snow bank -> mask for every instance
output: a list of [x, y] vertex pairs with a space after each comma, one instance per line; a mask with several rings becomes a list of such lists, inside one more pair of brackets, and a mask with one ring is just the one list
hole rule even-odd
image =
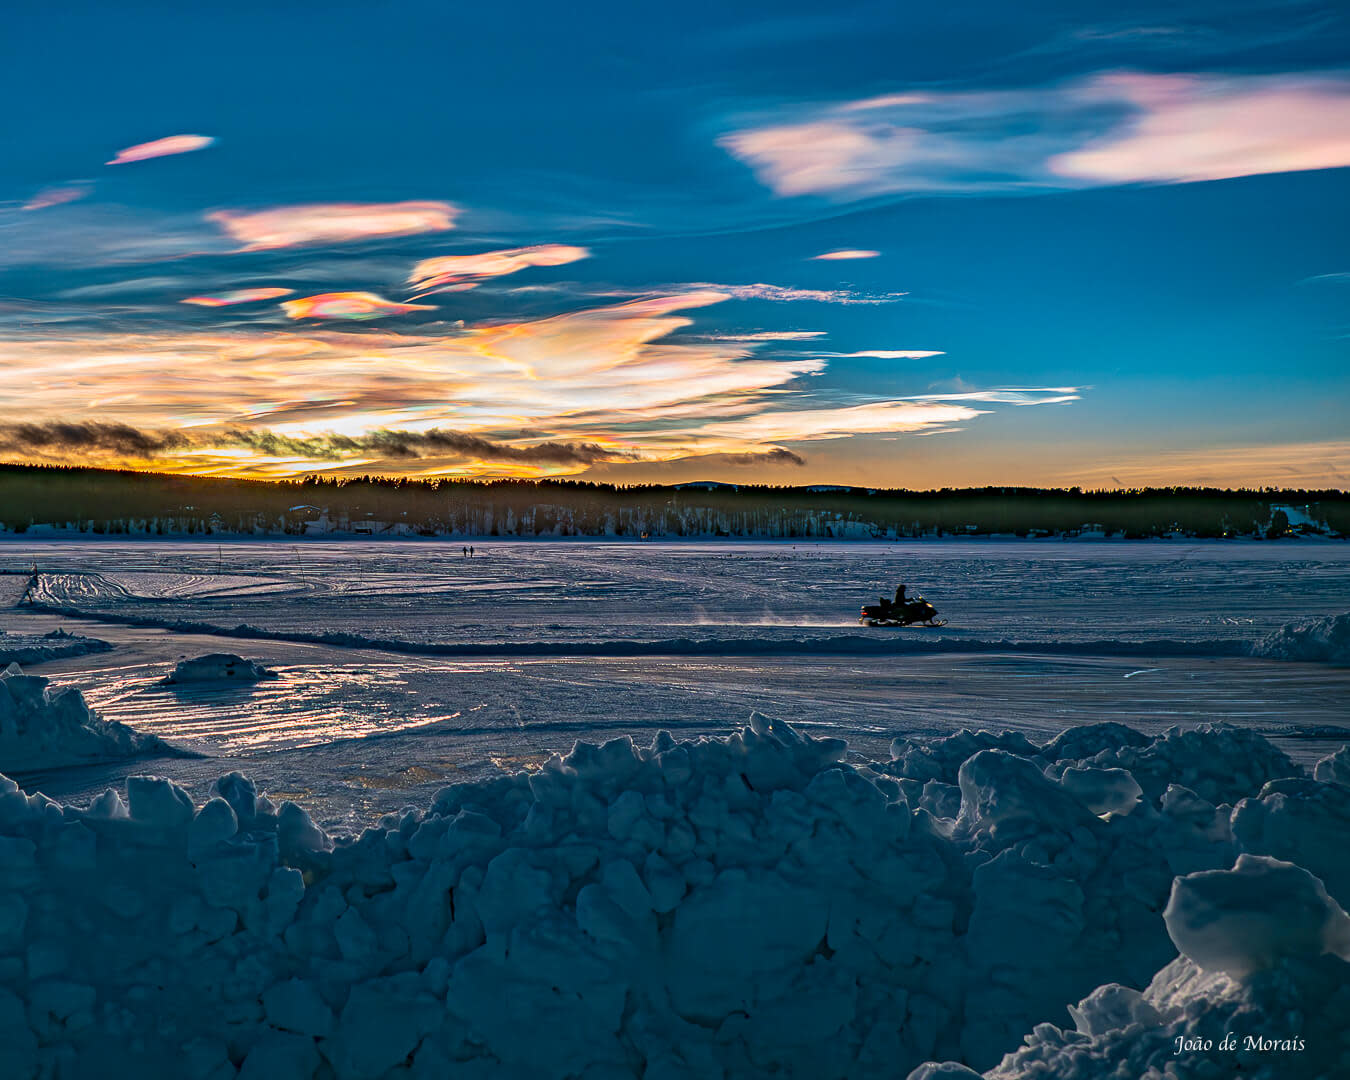
[[1251, 655], [1258, 658], [1290, 661], [1330, 663], [1340, 665], [1350, 665], [1350, 612], [1315, 620], [1304, 620], [1288, 623], [1252, 646]]
[[246, 659], [235, 654], [211, 653], [179, 661], [172, 672], [161, 681], [166, 685], [177, 685], [193, 683], [213, 683], [217, 682], [250, 683], [276, 678], [275, 674], [256, 661]]
[[[1171, 1014], [1168, 1001], [1138, 1002], [1138, 990], [1178, 955], [1162, 913], [1177, 874], [1224, 870], [1280, 830], [1234, 833], [1232, 807], [1212, 804], [1191, 788], [1127, 778], [1121, 760], [1171, 764], [1175, 782], [1214, 786], [1211, 765], [1247, 755], [1245, 797], [1264, 806], [1267, 773], [1285, 771], [1274, 783], [1315, 785], [1273, 747], [1224, 727], [1154, 740], [1102, 724], [1038, 746], [1021, 737], [967, 731], [924, 747], [900, 741], [892, 762], [847, 766], [841, 740], [807, 738], [760, 715], [731, 737], [680, 743], [664, 732], [643, 749], [624, 739], [576, 747], [536, 771], [444, 788], [428, 809], [387, 816], [357, 837], [327, 837], [294, 802], [273, 803], [239, 773], [222, 776], [201, 808], [167, 779], [139, 776], [80, 811], [0, 783], [0, 1073], [7, 1077], [120, 1075], [204, 1078], [642, 1078], [897, 1077], [930, 1058], [990, 1069], [1030, 1030], [1058, 1031], [1075, 1000], [1090, 1031]], [[1302, 949], [1278, 962], [1320, 971], [1337, 958]], [[1226, 912], [1225, 891], [1185, 886], [1213, 910]], [[932, 1067], [929, 1078], [972, 1075], [958, 1066]], [[1316, 916], [1310, 905], [1290, 904], [1291, 919]], [[1053, 1037], [1095, 1045], [1095, 1035]]]
[[88, 708], [79, 690], [72, 688], [52, 688], [45, 677], [23, 674], [18, 664], [10, 664], [0, 675], [0, 771], [18, 773], [144, 755], [182, 755], [179, 751], [152, 735], [141, 735], [122, 723], [103, 721]]
[[29, 635], [9, 633], [0, 629], [0, 668], [12, 664], [28, 665], [50, 660], [111, 650], [112, 645], [106, 641], [71, 634], [59, 628], [44, 635]]
[[[1269, 1080], [1350, 1076], [1350, 919], [1314, 876], [1299, 867], [1271, 858], [1242, 854], [1233, 869], [1202, 872], [1176, 879], [1166, 914], [1168, 930], [1182, 954], [1159, 972], [1143, 993], [1119, 984], [1103, 985], [1069, 1011], [1075, 1024], [1070, 1030], [1041, 1022], [987, 1077], [991, 1080], [1086, 1080], [1109, 1077], [1201, 1078], [1240, 1075]], [[960, 1065], [928, 1063], [910, 1074], [909, 1080], [980, 1076]]]

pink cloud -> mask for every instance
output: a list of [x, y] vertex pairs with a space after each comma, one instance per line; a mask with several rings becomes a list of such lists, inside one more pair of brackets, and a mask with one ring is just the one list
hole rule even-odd
[[218, 225], [241, 246], [240, 251], [258, 251], [313, 244], [330, 244], [449, 230], [459, 210], [451, 204], [439, 201], [406, 201], [397, 203], [344, 203], [299, 205], [254, 211], [218, 210], [206, 215], [206, 219]]
[[1106, 184], [1146, 181], [1193, 182], [1260, 174], [1350, 167], [1350, 83], [1345, 80], [1293, 79], [1284, 77], [1219, 80], [1206, 76], [1163, 77], [1139, 74], [1120, 74], [1096, 79], [1095, 87], [1134, 105], [1139, 112], [1133, 123], [1077, 150], [1052, 156], [1048, 167], [1057, 175]]
[[867, 249], [841, 249], [812, 256], [813, 260], [844, 260], [865, 259], [877, 257], [881, 254], [879, 251]]
[[423, 305], [391, 302], [370, 292], [336, 292], [316, 295], [285, 302], [280, 305], [289, 317], [296, 318], [363, 320], [422, 310], [435, 310], [434, 305]]
[[1345, 73], [1256, 75], [1101, 73], [1076, 81], [1043, 88], [885, 95], [860, 101], [798, 108], [720, 137], [719, 145], [752, 168], [760, 180], [779, 196], [823, 195], [839, 199], [867, 198], [888, 193], [1026, 191], [1145, 182], [1177, 183], [1350, 166], [1350, 78]]
[[203, 149], [213, 144], [215, 138], [198, 135], [175, 135], [132, 146], [118, 151], [113, 159], [105, 163], [111, 165], [124, 164], [164, 156], [180, 154]]
[[588, 258], [591, 252], [585, 247], [555, 244], [546, 244], [467, 255], [443, 256], [422, 260], [415, 265], [408, 279], [409, 285], [417, 292], [470, 288], [475, 280], [508, 275], [533, 266], [558, 266]]

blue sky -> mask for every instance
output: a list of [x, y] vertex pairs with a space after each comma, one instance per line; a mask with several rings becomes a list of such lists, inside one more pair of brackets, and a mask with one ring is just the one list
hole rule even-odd
[[422, 3], [239, 4], [206, 12], [168, 5], [72, 5], [12, 13], [0, 49], [0, 76], [11, 104], [0, 124], [0, 458], [277, 477], [319, 471], [891, 485], [1216, 483], [1346, 487], [1350, 462], [1350, 18], [1334, 3], [1028, 4], [852, 4], [514, 5], [502, 10]]

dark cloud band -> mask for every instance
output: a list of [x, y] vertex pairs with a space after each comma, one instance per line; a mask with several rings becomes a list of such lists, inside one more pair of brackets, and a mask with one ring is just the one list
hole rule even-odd
[[119, 422], [54, 422], [0, 425], [0, 450], [19, 452], [91, 452], [147, 458], [187, 449], [242, 447], [273, 456], [301, 456], [319, 459], [357, 453], [404, 460], [431, 457], [543, 465], [585, 465], [636, 460], [636, 455], [592, 443], [554, 441], [518, 446], [460, 432], [437, 429], [416, 432], [381, 429], [355, 437], [332, 433], [313, 437], [286, 436], [272, 431], [237, 428], [189, 433], [140, 429]]

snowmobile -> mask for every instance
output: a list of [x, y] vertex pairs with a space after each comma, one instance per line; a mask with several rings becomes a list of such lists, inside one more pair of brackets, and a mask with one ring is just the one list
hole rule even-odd
[[869, 627], [901, 627], [913, 625], [920, 625], [938, 627], [946, 625], [947, 619], [938, 617], [936, 608], [920, 595], [901, 603], [883, 601], [881, 603], [861, 606], [859, 622]]

